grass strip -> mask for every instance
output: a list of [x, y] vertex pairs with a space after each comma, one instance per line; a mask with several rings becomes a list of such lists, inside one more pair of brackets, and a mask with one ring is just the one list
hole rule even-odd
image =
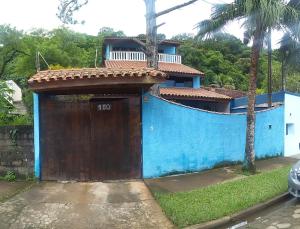
[[214, 185], [187, 192], [169, 193], [164, 193], [154, 192], [154, 195], [165, 213], [174, 224], [181, 228], [187, 226], [201, 223], [217, 219], [229, 215], [233, 214], [250, 207], [268, 200], [287, 191], [288, 180], [287, 177], [290, 167], [289, 165], [284, 167], [280, 168], [247, 177], [242, 179]]

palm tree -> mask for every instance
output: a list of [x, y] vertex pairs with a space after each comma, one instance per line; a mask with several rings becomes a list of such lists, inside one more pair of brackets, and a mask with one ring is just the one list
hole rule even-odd
[[288, 66], [296, 66], [299, 64], [300, 50], [300, 46], [299, 41], [293, 38], [292, 34], [290, 32], [286, 32], [282, 38], [280, 42], [280, 46], [279, 50], [281, 58], [281, 86], [282, 86], [281, 90], [284, 91], [286, 90], [286, 80], [288, 72]]
[[286, 28], [294, 24], [298, 24], [300, 12], [290, 3], [291, 2], [296, 0], [292, 0], [287, 3], [283, 0], [234, 0], [234, 2], [227, 4], [219, 4], [214, 6], [210, 19], [202, 21], [198, 24], [199, 31], [198, 36], [202, 37], [206, 35], [209, 35], [221, 29], [229, 22], [243, 19], [244, 21], [243, 25], [246, 31], [254, 31], [249, 34], [252, 41], [250, 72], [249, 80], [248, 95], [247, 124], [246, 135], [245, 158], [245, 168], [252, 173], [256, 172], [255, 161], [254, 139], [255, 133], [255, 108], [256, 86], [259, 59], [261, 50], [263, 45], [263, 41], [267, 32], [268, 28]]
[[[299, 23], [296, 23], [290, 22], [288, 18], [285, 18], [285, 21], [289, 28], [285, 33], [281, 39], [279, 51], [280, 51], [282, 64], [281, 68], [282, 72], [281, 81], [282, 87], [282, 91], [286, 91], [286, 80], [288, 69], [288, 65], [297, 65], [300, 63], [296, 60], [299, 59], [300, 54], [299, 33]], [[300, 9], [300, 1], [298, 0], [290, 0], [288, 4], [291, 7], [299, 11]]]
[[268, 78], [267, 82], [268, 88], [268, 107], [271, 108], [272, 106], [272, 40], [271, 36], [272, 34], [272, 30], [269, 26], [267, 33], [267, 47], [268, 65]]
[[[269, 27], [266, 34], [267, 55], [268, 61], [268, 73], [267, 82], [268, 102], [268, 106], [269, 108], [272, 107], [272, 35], [272, 28]], [[245, 31], [244, 34], [244, 44], [248, 45], [250, 41], [251, 37], [251, 34], [253, 34], [253, 31]]]

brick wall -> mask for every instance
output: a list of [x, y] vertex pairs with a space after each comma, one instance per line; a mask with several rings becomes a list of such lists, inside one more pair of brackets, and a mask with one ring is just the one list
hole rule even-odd
[[33, 174], [34, 161], [33, 138], [33, 126], [0, 126], [0, 175], [4, 174], [8, 171], [14, 171], [17, 175], [26, 176], [32, 176]]

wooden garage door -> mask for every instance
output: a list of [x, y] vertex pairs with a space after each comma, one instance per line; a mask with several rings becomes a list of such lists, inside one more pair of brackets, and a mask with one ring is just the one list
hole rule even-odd
[[79, 99], [75, 96], [52, 96], [50, 97], [42, 97], [40, 102], [41, 128], [41, 156], [42, 160], [41, 167], [42, 172], [41, 176], [43, 180], [79, 180], [83, 181], [90, 180], [124, 179], [141, 177], [140, 103], [139, 97], [117, 98], [107, 98]]

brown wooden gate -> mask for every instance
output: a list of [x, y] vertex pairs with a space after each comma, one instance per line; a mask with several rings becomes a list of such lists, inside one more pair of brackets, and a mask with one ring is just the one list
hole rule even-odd
[[40, 114], [43, 118], [40, 120], [41, 136], [41, 176], [43, 180], [79, 180], [83, 181], [92, 180], [123, 179], [136, 178], [141, 178], [141, 145], [140, 122], [140, 98], [137, 96], [122, 97], [92, 98], [81, 96], [42, 96], [40, 102]]

